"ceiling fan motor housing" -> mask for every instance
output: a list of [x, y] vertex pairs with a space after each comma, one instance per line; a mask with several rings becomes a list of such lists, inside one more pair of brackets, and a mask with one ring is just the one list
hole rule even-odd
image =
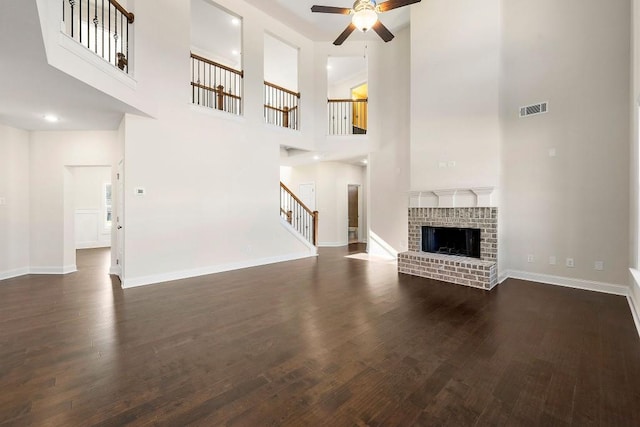
[[353, 13], [354, 15], [353, 22], [361, 31], [365, 32], [369, 30], [371, 26], [377, 21], [377, 13], [376, 4], [374, 0], [356, 0], [353, 6]]

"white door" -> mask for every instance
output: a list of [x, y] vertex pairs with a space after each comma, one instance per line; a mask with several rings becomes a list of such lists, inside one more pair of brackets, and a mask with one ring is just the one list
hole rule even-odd
[[118, 170], [116, 175], [117, 201], [115, 213], [115, 220], [117, 244], [116, 254], [117, 258], [116, 262], [118, 266], [119, 276], [122, 281], [124, 277], [124, 222], [123, 218], [124, 210], [124, 181], [123, 172], [124, 168], [123, 161], [119, 161]]
[[316, 202], [315, 187], [315, 183], [310, 183], [306, 184], [300, 184], [299, 189], [299, 197], [302, 202], [312, 211], [316, 211]]

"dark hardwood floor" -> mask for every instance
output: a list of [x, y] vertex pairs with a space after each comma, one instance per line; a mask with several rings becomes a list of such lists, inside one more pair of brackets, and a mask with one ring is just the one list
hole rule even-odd
[[489, 292], [397, 274], [393, 265], [343, 258], [355, 248], [321, 250], [320, 257], [123, 291], [107, 274], [109, 253], [104, 250], [81, 251], [78, 255], [79, 272], [68, 276], [28, 276], [0, 282], [0, 425], [76, 426], [165, 425], [303, 426], [509, 425], [536, 426], [567, 425], [640, 426], [640, 342], [625, 298], [512, 280]]

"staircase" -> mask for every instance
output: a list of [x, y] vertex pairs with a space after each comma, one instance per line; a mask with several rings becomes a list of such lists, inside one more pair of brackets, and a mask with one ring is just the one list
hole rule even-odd
[[318, 238], [318, 211], [313, 211], [306, 206], [286, 185], [280, 182], [280, 215], [298, 233], [312, 245], [317, 246]]

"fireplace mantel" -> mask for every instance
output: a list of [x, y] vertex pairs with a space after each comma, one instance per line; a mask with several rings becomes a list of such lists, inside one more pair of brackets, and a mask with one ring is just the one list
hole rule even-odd
[[444, 208], [467, 207], [496, 207], [495, 199], [496, 187], [475, 187], [464, 189], [447, 189], [433, 190], [411, 191], [409, 194], [409, 208]]

